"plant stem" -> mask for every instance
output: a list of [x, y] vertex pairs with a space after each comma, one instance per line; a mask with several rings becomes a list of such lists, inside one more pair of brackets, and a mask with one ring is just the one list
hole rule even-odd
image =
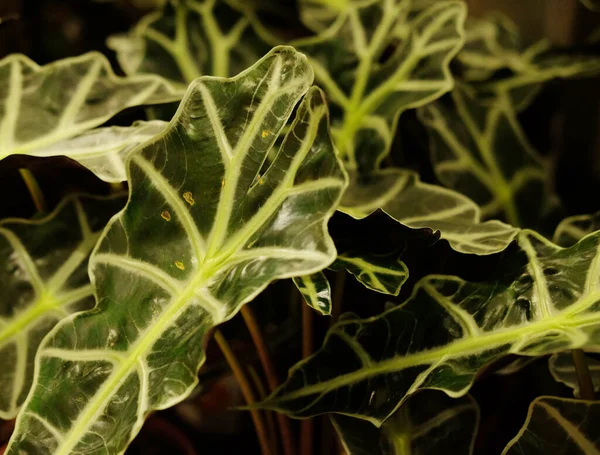
[[[272, 392], [278, 387], [279, 383], [276, 371], [260, 328], [252, 311], [248, 304], [241, 308], [241, 313], [255, 345], [262, 367], [266, 377], [269, 390]], [[283, 450], [285, 455], [294, 455], [295, 451], [293, 438], [289, 419], [281, 413], [276, 414], [282, 441]]]
[[[221, 331], [217, 329], [215, 332], [214, 337], [226, 360], [234, 374], [240, 386], [240, 388], [247, 404], [251, 405], [255, 403], [254, 393], [246, 377], [242, 368]], [[259, 411], [251, 408], [250, 413], [254, 424], [261, 449], [262, 455], [272, 455], [265, 425], [261, 415]]]
[[336, 273], [335, 281], [333, 286], [332, 305], [332, 313], [331, 324], [337, 322], [341, 313], [341, 305], [344, 292], [345, 283], [347, 274], [345, 270], [341, 270]]
[[583, 400], [595, 400], [595, 392], [589, 369], [583, 350], [579, 349], [572, 350], [572, 354], [575, 368], [580, 390], [580, 395]]
[[46, 206], [45, 199], [40, 188], [36, 179], [33, 174], [29, 169], [21, 168], [19, 171], [24, 182], [27, 187], [37, 211], [43, 213], [47, 211]]
[[[303, 301], [302, 310], [302, 352], [303, 358], [306, 358], [312, 354], [313, 350], [313, 310]], [[301, 447], [300, 451], [301, 455], [312, 455], [313, 451], [313, 444], [314, 422], [312, 418], [301, 421]]]
[[[271, 449], [274, 454], [278, 453], [277, 448], [277, 436], [275, 427], [275, 423], [272, 411], [265, 411], [271, 444]], [[264, 387], [263, 383], [256, 370], [252, 365], [248, 365], [248, 371], [253, 382], [256, 390], [261, 401], [265, 399], [267, 395], [267, 393]]]

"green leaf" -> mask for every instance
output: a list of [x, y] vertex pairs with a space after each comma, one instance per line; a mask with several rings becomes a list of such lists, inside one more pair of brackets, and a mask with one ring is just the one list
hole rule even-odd
[[362, 420], [340, 415], [333, 415], [332, 420], [348, 455], [447, 455], [450, 447], [452, 455], [470, 455], [473, 451], [479, 420], [479, 410], [475, 401], [469, 396], [453, 399], [440, 392], [429, 390], [418, 393], [412, 397], [379, 428]]
[[[573, 360], [573, 355], [569, 352], [553, 354], [548, 361], [549, 365], [549, 369], [553, 377], [556, 381], [560, 382], [573, 389], [575, 397], [580, 397], [579, 384]], [[600, 361], [593, 357], [586, 355], [585, 356], [594, 388], [596, 392], [600, 391]]]
[[[139, 430], [146, 415], [153, 410], [164, 409], [184, 399], [196, 385], [198, 367], [203, 363], [207, 331], [234, 316], [243, 304], [251, 300], [273, 280], [315, 273], [332, 263], [337, 252], [325, 229], [347, 183], [329, 134], [327, 108], [322, 91], [310, 87], [314, 76], [306, 59], [290, 47], [278, 47], [236, 78], [201, 78], [192, 83], [167, 130], [129, 155], [128, 170], [131, 193], [126, 209], [111, 220], [89, 262], [98, 305], [92, 310], [61, 321], [45, 339], [37, 354], [35, 383], [18, 421], [6, 455], [21, 453], [63, 455], [74, 453], [121, 454]], [[259, 176], [265, 157], [296, 106], [296, 117], [273, 163]]]
[[331, 288], [329, 282], [323, 272], [318, 272], [313, 274], [293, 278], [293, 281], [302, 295], [306, 303], [312, 308], [324, 315], [330, 315], [332, 306], [331, 295]]
[[561, 246], [568, 247], [572, 246], [585, 236], [593, 232], [600, 230], [600, 212], [596, 212], [595, 214], [589, 215], [579, 215], [568, 217], [560, 222], [555, 231], [553, 238], [554, 243]]
[[528, 106], [541, 87], [542, 83], [557, 78], [567, 78], [594, 75], [600, 71], [600, 58], [592, 55], [563, 54], [551, 48], [551, 42], [545, 38], [527, 46], [519, 33], [518, 27], [508, 18], [502, 14], [494, 13], [482, 18], [469, 18], [466, 23], [466, 34], [464, 46], [456, 57], [462, 65], [461, 76], [464, 80], [475, 84], [481, 92], [488, 92], [494, 96], [500, 93], [506, 95], [518, 111]]
[[2, 363], [0, 370], [0, 419], [11, 419], [15, 417], [29, 390], [33, 379], [34, 356], [41, 341], [57, 322], [70, 314], [93, 306], [93, 289], [87, 274], [87, 265], [89, 256], [109, 218], [123, 206], [123, 198], [104, 199], [72, 197], [63, 201], [51, 215], [36, 220], [6, 219], [0, 222], [0, 262], [4, 265], [0, 269], [0, 356]]
[[504, 250], [517, 234], [517, 229], [496, 220], [481, 222], [480, 209], [473, 201], [459, 193], [442, 187], [421, 182], [417, 174], [412, 171], [394, 168], [388, 168], [372, 174], [368, 181], [364, 181], [355, 173], [350, 173], [350, 184], [343, 197], [341, 211], [357, 219], [363, 218], [380, 208], [392, 218], [402, 224], [412, 228], [429, 228], [440, 233], [441, 238], [446, 239], [455, 250], [464, 253], [484, 255], [491, 254]]
[[448, 64], [463, 43], [463, 24], [466, 14], [465, 3], [457, 1], [439, 1], [425, 9], [414, 8], [410, 0], [373, 0], [365, 2], [349, 1], [331, 26], [317, 36], [291, 42], [293, 46], [306, 53], [315, 71], [316, 80], [325, 90], [331, 103], [339, 114], [332, 118], [332, 131], [338, 148], [349, 169], [367, 172], [378, 168], [382, 160], [389, 152], [399, 116], [405, 110], [421, 106], [451, 90], [453, 83]]
[[48, 147], [30, 152], [31, 156], [46, 157], [64, 155], [78, 162], [89, 169], [101, 179], [107, 182], [122, 182], [127, 180], [125, 161], [129, 152], [138, 145], [156, 136], [166, 128], [167, 122], [155, 120], [150, 122], [139, 121], [128, 127], [122, 127], [116, 126], [93, 129], [73, 138], [58, 142]]
[[268, 48], [264, 44], [260, 45], [252, 31], [249, 17], [237, 11], [234, 1], [218, 0], [197, 1], [193, 0], [172, 0], [167, 3], [163, 9], [146, 15], [129, 33], [110, 36], [106, 44], [115, 51], [120, 65], [127, 74], [147, 73], [160, 75], [172, 80], [187, 84], [202, 75], [231, 76], [252, 65]]
[[417, 284], [412, 296], [403, 304], [372, 318], [364, 319], [353, 317], [343, 319], [330, 329], [322, 348], [311, 357], [292, 368], [287, 381], [262, 404], [265, 408], [280, 410], [298, 418], [333, 412], [365, 419], [379, 426], [396, 411], [408, 397], [423, 388], [440, 389], [454, 398], [466, 394], [481, 367], [508, 354], [536, 356], [577, 348], [597, 349], [600, 342], [600, 314], [597, 303], [600, 299], [600, 232], [586, 237], [573, 247], [566, 249], [560, 248], [531, 231], [521, 231], [518, 236], [518, 244], [527, 263], [507, 272], [498, 280], [483, 282], [468, 282], [453, 276], [433, 275], [425, 278]]
[[345, 254], [339, 254], [334, 264], [330, 267], [334, 270], [340, 270], [345, 269], [356, 277], [356, 279], [366, 287], [374, 291], [391, 295], [398, 295], [402, 285], [407, 281], [409, 272], [407, 266], [397, 257], [386, 257], [362, 254], [358, 255], [347, 253]]
[[150, 75], [122, 78], [116, 76], [106, 58], [98, 53], [92, 52], [78, 57], [68, 58], [40, 67], [23, 55], [15, 54], [0, 60], [0, 159], [13, 154], [27, 154], [44, 153], [44, 149], [50, 148], [60, 142], [74, 137], [102, 124], [121, 111], [129, 107], [180, 100], [182, 94], [162, 78]]
[[598, 0], [581, 0], [582, 4], [587, 8], [593, 11], [600, 11], [600, 1]]
[[507, 446], [502, 455], [535, 455], [539, 454], [566, 455], [600, 455], [600, 447], [597, 424], [600, 414], [600, 402], [596, 402], [552, 397], [539, 397], [531, 403], [525, 424], [517, 435]]
[[420, 117], [429, 130], [434, 169], [439, 180], [446, 186], [466, 195], [480, 205], [483, 218], [499, 217], [516, 227], [536, 227], [543, 215], [548, 213], [557, 202], [555, 198], [548, 196], [546, 189], [549, 171], [546, 164], [529, 143], [518, 121], [516, 112], [508, 96], [501, 94], [483, 104], [473, 89], [467, 86], [460, 86], [451, 92], [451, 103], [440, 100], [423, 107], [420, 111]]

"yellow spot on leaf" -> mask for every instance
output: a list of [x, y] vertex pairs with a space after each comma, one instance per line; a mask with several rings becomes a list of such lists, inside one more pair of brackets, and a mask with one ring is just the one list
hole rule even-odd
[[225, 179], [223, 179], [221, 183], [221, 184], [222, 189], [225, 185]]
[[165, 210], [161, 214], [161, 216], [164, 220], [169, 221], [171, 220], [171, 216], [169, 212]]
[[193, 198], [192, 193], [188, 191], [188, 192], [183, 193], [183, 196], [184, 200], [192, 206], [193, 206], [195, 202]]
[[185, 267], [184, 263], [179, 261], [175, 261], [174, 263], [177, 268], [184, 271]]
[[261, 137], [264, 138], [268, 137], [270, 134], [271, 133], [267, 130], [263, 130], [261, 134]]
[[260, 185], [264, 184], [264, 180], [261, 176], [258, 181], [258, 182]]

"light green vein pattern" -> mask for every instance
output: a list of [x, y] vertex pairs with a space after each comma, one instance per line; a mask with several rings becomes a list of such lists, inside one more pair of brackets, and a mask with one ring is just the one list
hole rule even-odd
[[[249, 69], [233, 79], [205, 77], [192, 83], [168, 129], [132, 154], [128, 167], [131, 195], [126, 209], [111, 221], [91, 258], [90, 269], [98, 303], [96, 308], [63, 321], [49, 334], [39, 352], [34, 390], [18, 420], [7, 454], [122, 454], [150, 411], [169, 407], [185, 398], [197, 383], [197, 371], [203, 361], [207, 330], [230, 318], [273, 280], [314, 273], [329, 265], [335, 259], [335, 248], [325, 229], [347, 183], [328, 131], [328, 114], [322, 91], [311, 86], [313, 75], [305, 58], [288, 46], [275, 49]], [[298, 102], [304, 98], [274, 160], [263, 174], [259, 174], [264, 160]]]
[[6, 219], [0, 222], [0, 321], [0, 357], [2, 364], [0, 371], [0, 419], [11, 419], [15, 417], [29, 390], [33, 379], [34, 356], [42, 339], [58, 321], [76, 311], [90, 308], [93, 304], [93, 290], [87, 275], [87, 265], [89, 256], [109, 218], [121, 208], [124, 202], [123, 198], [106, 200], [87, 197], [71, 197], [61, 203], [53, 213], [39, 220]]

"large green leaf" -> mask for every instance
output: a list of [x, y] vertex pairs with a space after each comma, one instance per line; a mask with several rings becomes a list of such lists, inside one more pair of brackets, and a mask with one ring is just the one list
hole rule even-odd
[[503, 452], [503, 455], [596, 455], [600, 454], [600, 436], [597, 423], [600, 416], [600, 402], [587, 401], [552, 397], [538, 397], [530, 406], [525, 424], [517, 435], [508, 445]]
[[467, 282], [457, 277], [438, 275], [426, 277], [417, 284], [412, 296], [402, 305], [369, 319], [345, 318], [331, 328], [321, 350], [292, 369], [286, 382], [267, 399], [263, 406], [302, 417], [328, 412], [340, 413], [365, 419], [379, 426], [411, 395], [423, 388], [441, 389], [453, 397], [465, 395], [481, 367], [507, 354], [537, 356], [577, 348], [598, 348], [600, 341], [600, 232], [587, 236], [571, 248], [562, 249], [532, 231], [520, 231], [517, 242], [527, 263], [506, 272], [501, 279], [487, 282]]
[[149, 73], [161, 75], [171, 80], [187, 83], [202, 75], [231, 76], [250, 66], [263, 54], [267, 47], [258, 41], [252, 31], [249, 17], [237, 11], [235, 0], [170, 0], [163, 9], [149, 14], [142, 19], [129, 33], [111, 36], [107, 42], [108, 46], [116, 51], [119, 63], [127, 74]]
[[[566, 352], [552, 355], [548, 361], [550, 372], [555, 380], [564, 384], [573, 389], [574, 397], [580, 397], [580, 388], [572, 353]], [[594, 388], [596, 392], [600, 391], [600, 361], [586, 354], [585, 358], [590, 374]]]
[[350, 173], [350, 185], [344, 194], [340, 210], [357, 219], [364, 218], [379, 208], [397, 221], [411, 228], [429, 228], [440, 232], [441, 238], [446, 239], [455, 250], [464, 253], [484, 255], [503, 251], [514, 238], [518, 230], [499, 221], [491, 221], [481, 222], [481, 210], [473, 201], [459, 193], [439, 186], [421, 182], [418, 175], [412, 171], [394, 168], [389, 168], [373, 173], [366, 182], [355, 173]]
[[568, 247], [573, 245], [585, 236], [600, 229], [600, 212], [596, 212], [595, 214], [589, 215], [578, 215], [569, 217], [561, 221], [554, 232], [553, 241], [560, 246]]
[[371, 0], [359, 2], [349, 2], [330, 27], [317, 36], [295, 41], [291, 44], [307, 54], [314, 68], [316, 80], [326, 91], [330, 102], [335, 106], [332, 127], [337, 146], [348, 168], [367, 172], [378, 168], [382, 160], [389, 152], [399, 115], [407, 109], [421, 106], [451, 90], [453, 83], [448, 64], [462, 44], [464, 19], [466, 14], [466, 4], [456, 1], [440, 1], [424, 9], [416, 7], [411, 0]]
[[500, 94], [483, 104], [472, 87], [460, 86], [451, 92], [451, 100], [440, 100], [423, 107], [419, 116], [429, 129], [431, 141], [431, 149], [436, 175], [443, 184], [471, 198], [480, 205], [483, 217], [501, 217], [514, 226], [535, 228], [543, 215], [548, 213], [556, 199], [548, 196], [546, 190], [549, 172], [549, 168], [529, 143], [518, 121], [514, 107], [506, 94]]
[[45, 157], [65, 155], [86, 167], [103, 180], [109, 182], [122, 182], [127, 180], [125, 161], [129, 152], [138, 145], [156, 136], [166, 128], [167, 122], [156, 120], [148, 122], [139, 121], [128, 127], [121, 127], [117, 126], [96, 128], [73, 138], [58, 142], [48, 147], [30, 152], [31, 156]]
[[470, 455], [473, 451], [479, 419], [479, 411], [476, 403], [470, 396], [454, 399], [438, 391], [422, 391], [411, 398], [379, 428], [363, 420], [345, 416], [333, 415], [332, 420], [348, 455], [444, 455], [450, 453], [454, 455]]
[[62, 202], [52, 214], [38, 220], [6, 219], [0, 222], [0, 261], [3, 265], [0, 269], [0, 356], [2, 363], [0, 370], [0, 419], [11, 419], [15, 417], [29, 390], [33, 379], [34, 356], [41, 341], [57, 322], [72, 313], [93, 306], [93, 290], [87, 275], [87, 265], [89, 256], [109, 218], [123, 206], [124, 198], [104, 200], [100, 199], [72, 197]]
[[[0, 60], [0, 159], [13, 154], [45, 154], [44, 149], [50, 149], [58, 143], [74, 137], [102, 124], [121, 111], [129, 107], [180, 100], [182, 94], [159, 76], [145, 75], [121, 79], [115, 75], [105, 57], [98, 53], [92, 52], [78, 57], [68, 58], [40, 67], [23, 55], [15, 54]], [[60, 149], [53, 149], [57, 154]]]
[[[243, 304], [253, 299], [271, 280], [313, 273], [331, 264], [337, 252], [325, 228], [347, 182], [329, 134], [327, 109], [322, 91], [309, 87], [314, 76], [305, 58], [290, 47], [276, 48], [247, 71], [232, 79], [205, 77], [192, 83], [167, 131], [129, 155], [128, 170], [131, 193], [126, 209], [111, 220], [90, 260], [90, 273], [96, 290], [97, 308], [62, 321], [46, 338], [38, 352], [34, 387], [17, 422], [7, 454], [122, 454], [150, 411], [168, 407], [184, 399], [197, 383], [197, 370], [203, 362], [207, 331], [234, 316]], [[263, 161], [298, 102], [305, 95], [289, 131], [282, 143], [276, 158], [260, 176]]]

